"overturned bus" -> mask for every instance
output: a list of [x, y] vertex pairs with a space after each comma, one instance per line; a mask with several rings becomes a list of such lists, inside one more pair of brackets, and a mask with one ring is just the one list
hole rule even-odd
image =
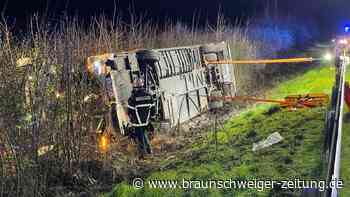
[[211, 109], [223, 107], [222, 101], [210, 101], [208, 96], [214, 96], [235, 95], [237, 91], [235, 77], [235, 69], [234, 65], [227, 64], [221, 65], [211, 65], [206, 63], [207, 61], [226, 60], [231, 59], [230, 49], [227, 43], [223, 42], [215, 44], [201, 45], [183, 47], [169, 48], [150, 50], [140, 50], [95, 56], [89, 57], [86, 64], [87, 70], [96, 78], [103, 81], [104, 88], [108, 93], [111, 106], [113, 127], [123, 135], [135, 134], [135, 138], [141, 149], [148, 149], [147, 144], [147, 137], [144, 133], [153, 129], [152, 123], [157, 122], [164, 128], [170, 129], [191, 119]]

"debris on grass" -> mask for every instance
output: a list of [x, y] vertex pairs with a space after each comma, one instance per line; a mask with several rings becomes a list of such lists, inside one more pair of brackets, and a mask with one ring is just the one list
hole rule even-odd
[[283, 140], [283, 137], [277, 132], [274, 133], [267, 137], [268, 138], [264, 140], [257, 143], [254, 143], [253, 146], [252, 151], [254, 151], [254, 152], [268, 147], [273, 145], [274, 144], [278, 143]]

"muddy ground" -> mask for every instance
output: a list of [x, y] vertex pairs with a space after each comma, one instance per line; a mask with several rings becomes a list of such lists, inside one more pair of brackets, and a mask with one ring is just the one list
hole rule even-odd
[[219, 110], [204, 113], [179, 127], [166, 131], [157, 130], [155, 137], [151, 140], [153, 154], [147, 156], [143, 159], [139, 159], [136, 146], [131, 140], [118, 134], [112, 136], [110, 146], [108, 151], [104, 153], [99, 152], [98, 147], [94, 144], [95, 138], [90, 136], [90, 144], [86, 143], [83, 148], [86, 159], [76, 166], [76, 171], [71, 177], [67, 174], [57, 177], [59, 175], [52, 175], [54, 180], [62, 179], [60, 184], [53, 184], [49, 191], [51, 191], [49, 196], [96, 196], [102, 193], [110, 191], [116, 184], [124, 181], [129, 182], [136, 177], [146, 177], [151, 172], [168, 169], [176, 165], [177, 158], [186, 158], [190, 159], [195, 156], [188, 149], [194, 142], [207, 139], [209, 133], [219, 129], [224, 122], [234, 116], [247, 107], [247, 104], [225, 104], [225, 107]]

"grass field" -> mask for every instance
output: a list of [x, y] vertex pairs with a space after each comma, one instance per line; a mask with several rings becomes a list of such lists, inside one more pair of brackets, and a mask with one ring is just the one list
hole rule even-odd
[[[344, 110], [345, 118], [343, 126], [342, 143], [342, 149], [341, 156], [342, 160], [340, 172], [341, 172], [341, 178], [344, 182], [344, 187], [341, 191], [341, 196], [350, 196], [350, 123], [349, 112], [349, 108], [346, 106]], [[349, 81], [350, 79], [350, 73], [348, 70], [347, 75], [347, 81]]]
[[280, 84], [269, 93], [273, 98], [282, 98], [289, 94], [296, 94], [319, 93], [325, 93], [330, 94], [334, 81], [335, 71], [335, 67], [325, 66], [321, 66], [323, 67], [311, 68], [303, 74], [289, 80], [285, 81]]
[[341, 192], [341, 196], [350, 196], [350, 183], [349, 185], [350, 179], [350, 124], [348, 119], [343, 126], [343, 130], [342, 147], [342, 151], [341, 155], [342, 159], [341, 168], [341, 177], [344, 182], [345, 186], [342, 190]]
[[[225, 180], [229, 179], [242, 180], [248, 180], [257, 179], [262, 180], [311, 179], [321, 179], [322, 164], [321, 157], [324, 138], [323, 140], [324, 119], [326, 111], [325, 107], [306, 110], [290, 111], [282, 109], [272, 105], [259, 104], [226, 122], [218, 131], [215, 139], [213, 134], [209, 134], [207, 139], [192, 145], [190, 149], [183, 151], [192, 153], [174, 161], [174, 167], [153, 172], [145, 179], [145, 183], [150, 180], [180, 180], [184, 179], [197, 180]], [[117, 185], [111, 193], [105, 196], [216, 196], [300, 196], [300, 190], [286, 190], [277, 187], [262, 191], [247, 189], [236, 190], [230, 189], [152, 189], [148, 187], [138, 190], [133, 188], [130, 183], [124, 182]], [[289, 94], [320, 93], [318, 92], [330, 93], [334, 77], [334, 68], [324, 66], [313, 68], [298, 76], [283, 82], [267, 94], [274, 98], [282, 98]], [[350, 179], [350, 148], [349, 143], [350, 137], [349, 130], [350, 124], [345, 123], [344, 134], [342, 176], [345, 182]], [[256, 152], [251, 151], [253, 143], [257, 142], [278, 131], [284, 139], [280, 143]], [[346, 185], [342, 196], [349, 196], [350, 188]]]

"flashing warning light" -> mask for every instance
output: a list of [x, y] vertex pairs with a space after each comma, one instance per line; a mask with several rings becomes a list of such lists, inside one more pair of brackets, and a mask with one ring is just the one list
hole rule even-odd
[[347, 33], [349, 33], [350, 31], [350, 25], [348, 25], [344, 27], [344, 31]]

